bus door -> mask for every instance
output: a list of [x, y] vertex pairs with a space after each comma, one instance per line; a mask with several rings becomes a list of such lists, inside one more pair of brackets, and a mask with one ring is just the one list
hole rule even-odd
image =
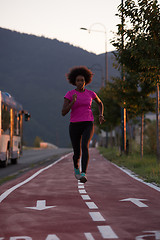
[[10, 112], [11, 123], [10, 132], [10, 141], [11, 157], [11, 161], [12, 163], [16, 163], [17, 162], [17, 158], [19, 158], [21, 151], [22, 141], [21, 143], [22, 137], [22, 112], [20, 113], [16, 112], [18, 111], [14, 109], [11, 109]]

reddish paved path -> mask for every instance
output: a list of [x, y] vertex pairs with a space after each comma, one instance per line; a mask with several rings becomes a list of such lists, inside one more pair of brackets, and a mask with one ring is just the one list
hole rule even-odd
[[[102, 157], [95, 148], [90, 150], [90, 161], [88, 171], [88, 181], [85, 185], [78, 183], [73, 174], [72, 153], [57, 163], [50, 166], [46, 169], [44, 168], [33, 170], [13, 181], [6, 183], [0, 187], [0, 240], [87, 240], [117, 239], [124, 240], [131, 240], [133, 239], [140, 240], [144, 239], [149, 240], [160, 239], [160, 192], [132, 178]], [[136, 202], [126, 201], [119, 201], [127, 198], [142, 199]], [[50, 207], [43, 210], [36, 210], [46, 206]], [[38, 207], [35, 209], [25, 207]]]

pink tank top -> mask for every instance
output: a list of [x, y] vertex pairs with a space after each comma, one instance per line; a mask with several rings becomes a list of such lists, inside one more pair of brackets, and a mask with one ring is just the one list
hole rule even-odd
[[90, 121], [94, 121], [94, 119], [93, 114], [91, 108], [93, 98], [94, 100], [97, 96], [96, 93], [92, 91], [85, 89], [85, 91], [83, 92], [79, 92], [75, 90], [68, 91], [64, 97], [65, 98], [70, 100], [71, 102], [73, 98], [72, 97], [76, 92], [77, 96], [77, 99], [75, 103], [73, 105], [71, 109], [70, 120], [70, 122], [75, 122]]

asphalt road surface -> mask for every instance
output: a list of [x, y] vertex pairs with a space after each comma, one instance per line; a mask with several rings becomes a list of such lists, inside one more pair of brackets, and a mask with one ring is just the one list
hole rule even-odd
[[2, 180], [5, 178], [7, 179], [8, 176], [18, 176], [23, 173], [31, 169], [40, 165], [45, 164], [51, 161], [56, 160], [61, 156], [67, 153], [72, 151], [72, 149], [66, 148], [48, 149], [44, 149], [39, 148], [35, 149], [27, 149], [23, 150], [23, 154], [22, 155], [18, 160], [18, 164], [12, 165], [14, 164], [9, 163], [9, 165], [5, 168], [0, 168], [0, 180]]
[[105, 239], [134, 240], [160, 240], [160, 188], [148, 185], [127, 174], [119, 168], [105, 159], [98, 153], [97, 149], [90, 149], [90, 161], [87, 174], [88, 180], [84, 185], [75, 179], [73, 172], [72, 153], [62, 157], [57, 161], [45, 166], [40, 167], [29, 171], [17, 178], [4, 184], [0, 188], [0, 240], [101, 240]]

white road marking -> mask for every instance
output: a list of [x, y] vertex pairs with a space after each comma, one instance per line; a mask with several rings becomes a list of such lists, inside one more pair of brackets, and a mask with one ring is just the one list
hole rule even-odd
[[[13, 236], [15, 237], [10, 237], [9, 240], [16, 240], [21, 239], [28, 240], [32, 240], [32, 238], [28, 236]], [[4, 238], [3, 237], [3, 239], [4, 239]]]
[[90, 200], [91, 198], [87, 195], [82, 195], [80, 196], [84, 199], [82, 200]]
[[[118, 239], [118, 237], [114, 232], [110, 226], [106, 225], [102, 226], [97, 226], [98, 229], [100, 233], [104, 239]], [[103, 216], [102, 216], [100, 212], [89, 212], [89, 214], [91, 217], [93, 221], [97, 222], [101, 222], [101, 221], [105, 222], [106, 221]], [[97, 205], [93, 202], [85, 202], [89, 209], [98, 209]], [[84, 233], [85, 236], [87, 240], [95, 240], [92, 235], [91, 233]], [[81, 195], [82, 199], [85, 200], [90, 200], [92, 199], [88, 196], [90, 195]], [[84, 188], [84, 184], [79, 182], [78, 183], [78, 188], [83, 188]], [[80, 189], [79, 192], [81, 194], [86, 193], [86, 190], [82, 190]], [[92, 159], [95, 160], [97, 159]]]
[[147, 205], [141, 202], [142, 201], [147, 201], [147, 199], [143, 199], [131, 198], [127, 198], [129, 199], [124, 199], [119, 201], [130, 201], [136, 205], [136, 206], [141, 207], [149, 207]]
[[71, 153], [68, 154], [63, 156], [59, 159], [53, 163], [44, 168], [41, 169], [25, 180], [18, 184], [7, 190], [2, 194], [0, 196], [0, 203], [10, 194], [15, 190], [23, 185], [27, 183], [33, 179], [37, 176], [44, 171], [48, 169], [65, 158], [66, 157], [70, 155]]
[[37, 207], [24, 207], [26, 208], [36, 210], [44, 210], [55, 207], [57, 206], [46, 206], [46, 200], [38, 200], [36, 206]]
[[131, 177], [140, 182], [141, 182], [146, 185], [158, 191], [159, 193], [160, 191], [160, 187], [157, 186], [151, 183], [144, 182], [144, 181], [137, 176], [135, 175], [136, 174], [131, 171], [132, 170], [125, 169], [123, 168], [118, 166], [115, 164], [111, 162], [110, 161], [111, 164], [118, 168], [122, 171], [124, 172]]
[[153, 237], [153, 239], [158, 240], [160, 240], [160, 231], [143, 231], [145, 233], [146, 232], [147, 234], [139, 236], [138, 236], [134, 239], [139, 240], [143, 240], [147, 238], [148, 237]]
[[81, 194], [85, 194], [86, 192], [86, 190], [79, 190], [80, 195]]
[[60, 240], [55, 234], [51, 234], [47, 236], [46, 240]]
[[91, 209], [98, 209], [97, 205], [93, 202], [85, 202], [87, 206]]
[[87, 240], [95, 240], [92, 235], [91, 233], [84, 233], [85, 236]]
[[89, 212], [90, 215], [93, 221], [105, 221], [105, 220], [101, 214], [100, 212]]
[[78, 184], [80, 185], [84, 185], [84, 183], [81, 183], [79, 180]]
[[101, 234], [104, 239], [118, 239], [118, 237], [114, 232], [111, 227], [106, 225], [107, 226], [97, 226], [97, 227]]
[[78, 188], [84, 188], [84, 185], [79, 185]]

